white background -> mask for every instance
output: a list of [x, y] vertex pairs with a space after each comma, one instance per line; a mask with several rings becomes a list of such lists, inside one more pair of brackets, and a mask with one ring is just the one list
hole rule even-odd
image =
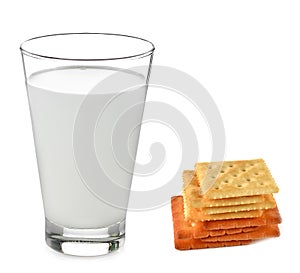
[[[300, 45], [300, 1], [239, 1], [128, 1], [56, 1], [13, 1], [2, 1], [0, 5], [1, 46], [0, 69], [1, 84], [0, 101], [0, 144], [1, 180], [0, 217], [1, 254], [0, 272], [43, 270], [45, 272], [101, 272], [130, 270], [130, 272], [154, 272], [163, 269], [169, 271], [251, 272], [278, 269], [299, 268], [297, 252], [292, 249], [299, 244], [299, 139]], [[185, 71], [200, 81], [210, 93], [219, 107], [226, 129], [226, 159], [248, 159], [260, 157], [264, 158], [281, 190], [276, 197], [282, 216], [281, 237], [242, 247], [200, 250], [181, 252], [174, 249], [170, 208], [169, 204], [159, 209], [141, 212], [128, 212], [126, 246], [118, 253], [104, 257], [80, 258], [65, 256], [49, 249], [44, 242], [44, 230], [43, 213], [30, 119], [24, 82], [19, 45], [24, 40], [39, 35], [62, 32], [77, 32], [81, 31], [122, 33], [145, 37], [156, 45], [154, 64], [166, 65]], [[206, 148], [210, 143], [202, 142], [203, 158], [207, 159]], [[151, 142], [151, 134], [143, 134], [141, 142]], [[207, 127], [198, 129], [207, 132]], [[167, 158], [171, 161], [175, 154]]]

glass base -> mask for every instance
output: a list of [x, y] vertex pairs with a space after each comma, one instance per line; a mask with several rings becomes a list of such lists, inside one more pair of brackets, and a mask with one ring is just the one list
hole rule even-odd
[[125, 237], [125, 221], [120, 222], [110, 226], [104, 228], [94, 229], [80, 229], [66, 228], [53, 223], [46, 219], [45, 220], [45, 232], [46, 242], [49, 247], [61, 253], [78, 256], [93, 256], [104, 255], [116, 251], [124, 245]]

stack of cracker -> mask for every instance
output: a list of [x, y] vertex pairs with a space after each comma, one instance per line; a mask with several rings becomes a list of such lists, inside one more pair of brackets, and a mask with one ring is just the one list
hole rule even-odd
[[251, 243], [252, 241], [270, 237], [278, 237], [280, 234], [278, 225], [282, 221], [273, 194], [279, 191], [278, 187], [265, 163], [261, 158], [256, 160], [219, 162], [205, 163], [197, 163], [194, 170], [185, 170], [183, 173], [183, 196], [173, 196], [171, 201], [174, 231], [174, 236], [175, 248], [181, 250], [205, 248], [244, 245]]

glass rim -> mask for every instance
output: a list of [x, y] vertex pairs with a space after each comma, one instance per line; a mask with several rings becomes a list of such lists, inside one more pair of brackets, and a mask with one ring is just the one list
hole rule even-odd
[[[20, 46], [21, 53], [28, 56], [41, 59], [63, 60], [68, 61], [105, 61], [118, 60], [129, 59], [142, 58], [150, 55], [154, 52], [155, 48], [154, 44], [148, 40], [146, 39], [135, 36], [123, 34], [98, 32], [67, 32], [63, 33], [58, 33], [38, 36], [28, 39], [22, 42]], [[141, 53], [119, 57], [99, 58], [68, 58], [52, 56], [45, 55], [32, 52], [29, 50], [24, 49], [24, 45], [34, 40], [57, 36], [66, 36], [68, 35], [103, 35], [120, 37], [127, 38], [135, 39], [146, 42], [147, 43], [151, 46], [151, 49], [149, 50], [144, 51]]]

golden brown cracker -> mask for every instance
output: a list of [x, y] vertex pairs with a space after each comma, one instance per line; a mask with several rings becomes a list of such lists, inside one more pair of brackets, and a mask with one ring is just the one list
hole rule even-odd
[[[257, 228], [258, 227], [253, 227], [251, 228], [237, 228], [229, 229], [211, 230], [197, 229], [195, 228], [192, 234], [192, 237], [197, 238], [199, 238], [204, 239], [202, 238], [216, 237], [228, 235], [238, 234], [243, 233], [255, 231]], [[183, 238], [182, 236], [181, 238]], [[189, 238], [191, 238], [190, 236]]]
[[[196, 228], [196, 226], [184, 220], [183, 209], [183, 201], [182, 196], [175, 196], [177, 197], [172, 197], [171, 202], [173, 222], [174, 234], [174, 240], [175, 248], [179, 250], [199, 249], [204, 248], [211, 248], [228, 246], [232, 246], [245, 245], [251, 243], [251, 240], [231, 241], [225, 242], [227, 241], [217, 242], [206, 242], [201, 239], [193, 237], [193, 233], [191, 233], [191, 230]], [[211, 231], [213, 235], [218, 236], [224, 233], [220, 233], [215, 231]]]
[[203, 197], [200, 199], [195, 196], [191, 196], [191, 206], [196, 208], [219, 207], [224, 207], [241, 205], [254, 204], [264, 202], [264, 196], [262, 195], [256, 195], [252, 196], [235, 197], [231, 198], [213, 199], [210, 199]]
[[260, 217], [262, 214], [262, 210], [241, 211], [235, 212], [222, 213], [214, 214], [205, 214], [201, 209], [193, 208], [189, 206], [185, 198], [184, 205], [184, 211], [185, 219], [188, 220], [197, 222], [198, 221], [210, 221], [221, 220], [232, 219], [245, 218], [249, 218]]
[[258, 195], [275, 193], [279, 191], [278, 187], [275, 182], [270, 172], [263, 159], [257, 159], [253, 160], [233, 161], [196, 163], [195, 170], [200, 188], [200, 194], [208, 198], [213, 199]]
[[202, 239], [203, 242], [216, 242], [231, 241], [252, 240], [256, 240], [265, 238], [276, 237], [280, 236], [278, 225], [267, 225], [259, 227], [256, 230], [248, 232], [244, 232], [232, 234], [227, 234], [219, 236], [212, 236], [205, 238]]
[[236, 241], [220, 242], [204, 242], [200, 239], [174, 239], [175, 248], [178, 250], [184, 250], [199, 249], [210, 248], [227, 247], [245, 245], [249, 244], [253, 241], [249, 240]]
[[269, 195], [264, 195], [264, 201], [262, 202], [250, 204], [234, 205], [230, 206], [218, 207], [202, 208], [203, 213], [206, 214], [218, 214], [223, 213], [238, 212], [254, 210], [258, 210], [274, 208], [276, 207], [276, 203], [275, 200], [271, 194], [267, 194]]
[[183, 208], [183, 200], [182, 196], [172, 197], [171, 205], [172, 207], [172, 214], [174, 229], [174, 236], [179, 239], [200, 238], [205, 238], [211, 236], [219, 236], [229, 234], [234, 234], [244, 232], [248, 232], [256, 230], [257, 227], [243, 227], [228, 229], [210, 230], [206, 230], [203, 222], [195, 222], [185, 221], [184, 217]]
[[200, 195], [200, 187], [198, 183], [198, 180], [195, 174], [195, 171], [191, 170], [185, 170], [183, 173], [183, 195], [189, 198], [190, 206], [195, 208], [218, 207], [226, 206], [243, 205], [250, 204], [259, 203], [264, 201], [264, 196], [262, 195], [246, 196], [230, 198], [214, 199], [210, 199]]
[[282, 221], [280, 214], [277, 207], [273, 209], [263, 210], [261, 217], [250, 218], [240, 219], [231, 219], [225, 220], [209, 221], [203, 222], [203, 228], [207, 230], [231, 229], [238, 228], [255, 227], [260, 226], [276, 224], [280, 224]]

